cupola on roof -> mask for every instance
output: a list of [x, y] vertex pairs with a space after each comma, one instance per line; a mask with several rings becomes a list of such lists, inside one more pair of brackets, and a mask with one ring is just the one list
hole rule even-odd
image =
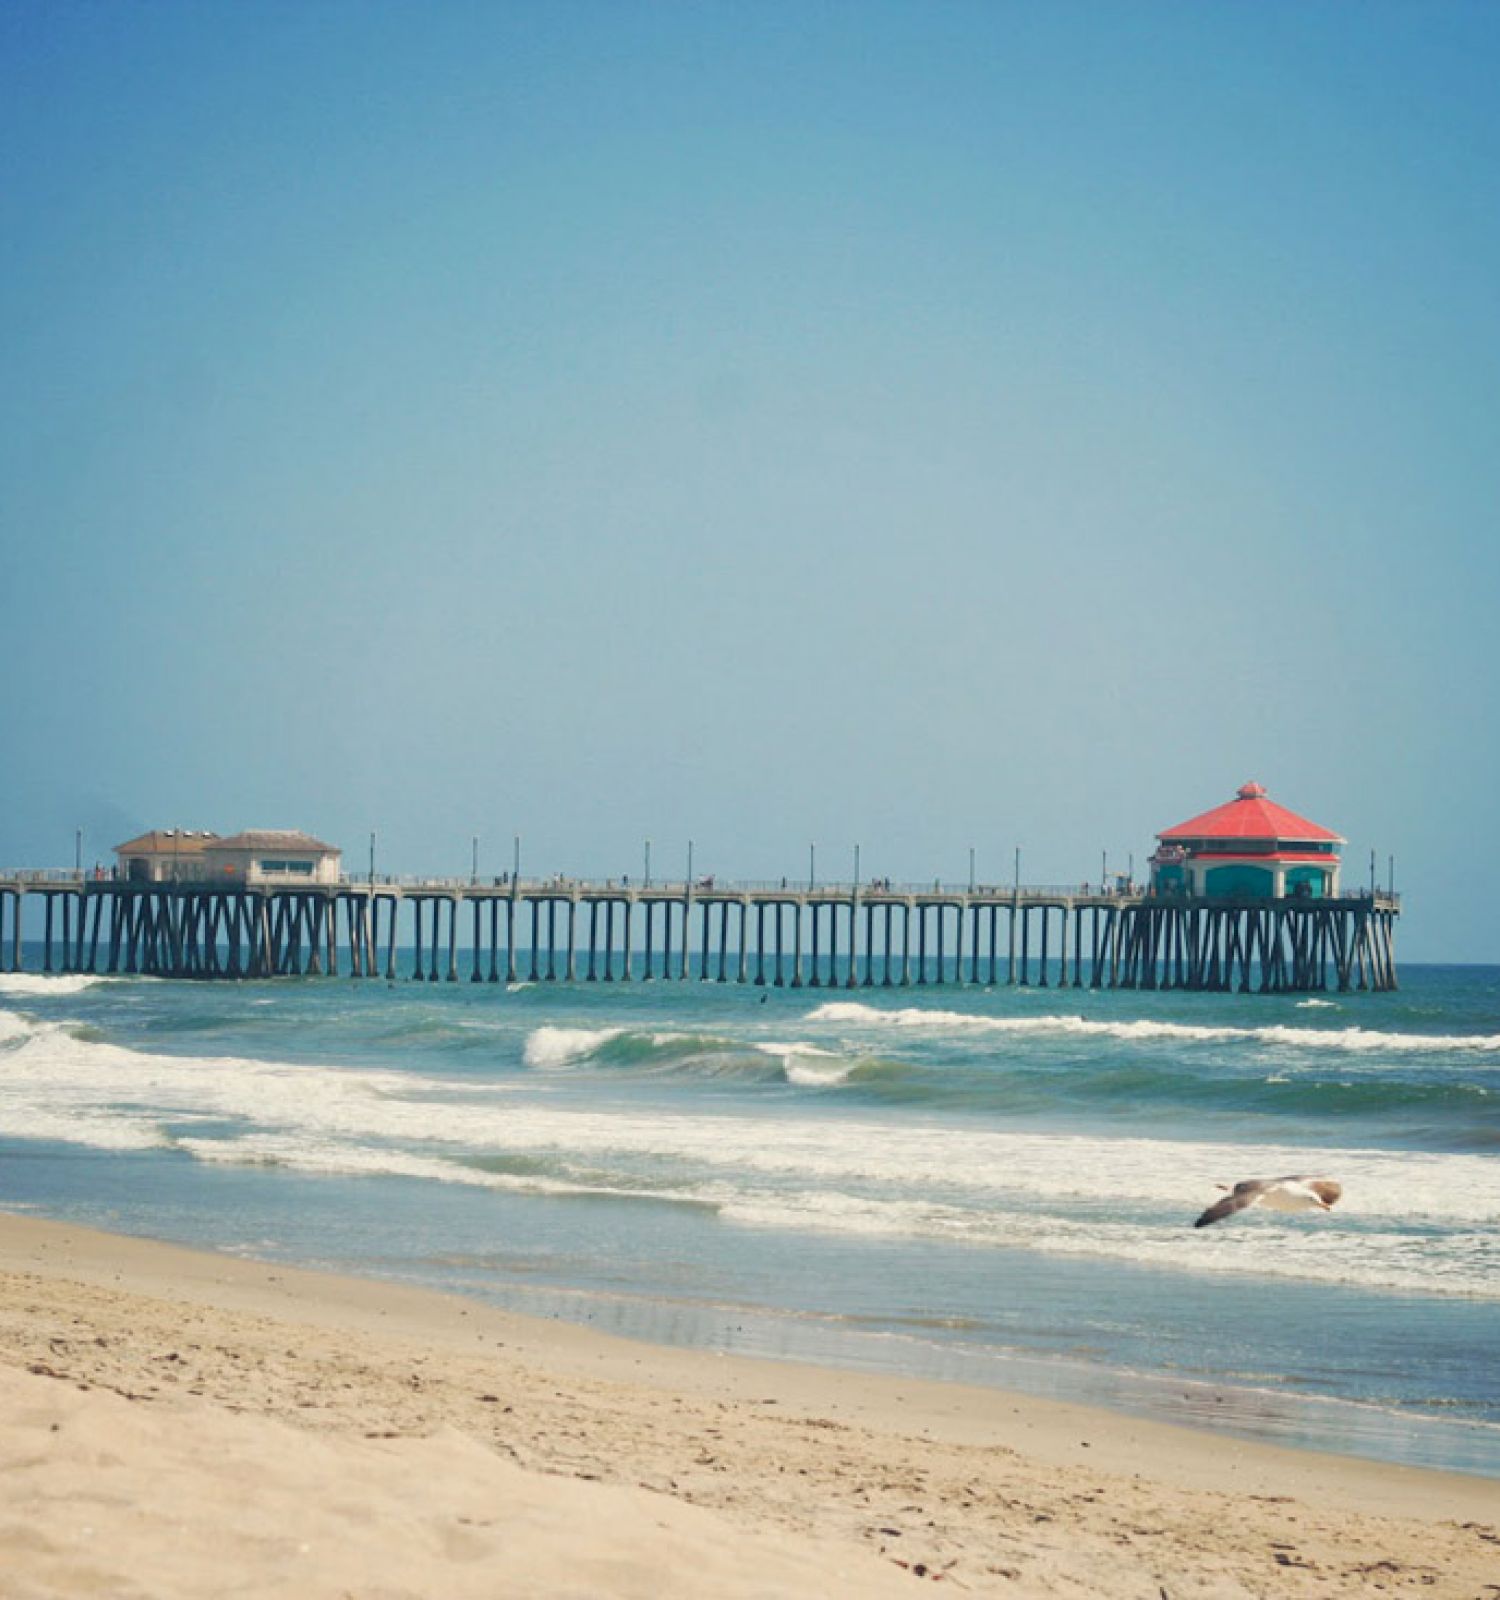
[[1264, 787], [1257, 782], [1247, 782], [1239, 788], [1234, 800], [1159, 833], [1157, 837], [1164, 842], [1185, 842], [1194, 840], [1225, 839], [1275, 843], [1300, 842], [1344, 843], [1342, 836], [1305, 818], [1270, 800]]

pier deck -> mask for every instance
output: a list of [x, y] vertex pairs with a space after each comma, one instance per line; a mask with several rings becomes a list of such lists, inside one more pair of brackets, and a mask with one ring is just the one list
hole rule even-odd
[[211, 979], [337, 976], [342, 955], [351, 977], [455, 982], [704, 980], [781, 987], [900, 987], [941, 983], [1272, 992], [1395, 988], [1394, 930], [1401, 898], [1374, 889], [1327, 898], [1223, 899], [1053, 886], [838, 884], [586, 881], [558, 877], [517, 880], [346, 878], [337, 883], [134, 882], [64, 871], [0, 873], [0, 971], [22, 971], [26, 901], [41, 900], [40, 970]]

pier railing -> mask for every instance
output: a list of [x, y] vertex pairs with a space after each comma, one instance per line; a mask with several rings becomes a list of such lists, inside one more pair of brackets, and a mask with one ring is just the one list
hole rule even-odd
[[[728, 879], [713, 875], [696, 876], [691, 882], [623, 875], [601, 879], [561, 874], [538, 876], [498, 876], [342, 873], [333, 883], [281, 874], [261, 876], [249, 880], [180, 875], [159, 881], [129, 879], [115, 869], [53, 868], [0, 869], [0, 888], [16, 890], [80, 887], [217, 891], [249, 889], [314, 893], [386, 891], [467, 896], [619, 895], [632, 897], [795, 896], [823, 900], [881, 897], [934, 897], [990, 903], [1091, 900], [1100, 899], [1123, 903], [1144, 901], [1193, 906], [1274, 904], [1259, 896], [1199, 896], [1178, 892], [1154, 894], [1147, 885], [1122, 886], [1085, 881], [1063, 884], [970, 883], [933, 879], [896, 881], [886, 878], [853, 880], [763, 879]], [[1402, 896], [1391, 890], [1361, 886], [1322, 896], [1287, 897], [1297, 903], [1368, 903], [1387, 910], [1399, 910]]]

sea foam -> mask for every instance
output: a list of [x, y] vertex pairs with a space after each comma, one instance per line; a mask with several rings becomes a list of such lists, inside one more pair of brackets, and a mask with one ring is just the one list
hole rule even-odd
[[1328, 1049], [1355, 1052], [1434, 1052], [1449, 1051], [1500, 1052], [1500, 1034], [1432, 1035], [1387, 1032], [1360, 1028], [1326, 1029], [1272, 1025], [1257, 1027], [1187, 1024], [1153, 1020], [1109, 1021], [1062, 1014], [1027, 1017], [994, 1017], [960, 1012], [911, 1008], [886, 1009], [857, 1002], [830, 1002], [814, 1009], [805, 1020], [858, 1026], [974, 1034], [1099, 1037], [1125, 1041], [1223, 1042], [1242, 1041], [1312, 1049]]
[[107, 977], [87, 974], [63, 974], [53, 975], [26, 973], [0, 973], [0, 998], [51, 998], [68, 996], [110, 981]]
[[527, 1066], [535, 1068], [549, 1068], [567, 1065], [590, 1057], [611, 1039], [618, 1037], [624, 1030], [617, 1028], [591, 1029], [549, 1026], [538, 1027], [528, 1036], [523, 1049], [523, 1058]]

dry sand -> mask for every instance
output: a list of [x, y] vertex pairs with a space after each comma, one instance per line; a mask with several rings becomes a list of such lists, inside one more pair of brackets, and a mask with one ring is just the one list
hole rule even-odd
[[1418, 1595], [1500, 1600], [1500, 1483], [1245, 1443], [1017, 1395], [651, 1347], [400, 1287], [295, 1271], [24, 1218], [0, 1217], [0, 1596], [214, 1597], [640, 1597], [881, 1596], [924, 1593], [1112, 1597]]

